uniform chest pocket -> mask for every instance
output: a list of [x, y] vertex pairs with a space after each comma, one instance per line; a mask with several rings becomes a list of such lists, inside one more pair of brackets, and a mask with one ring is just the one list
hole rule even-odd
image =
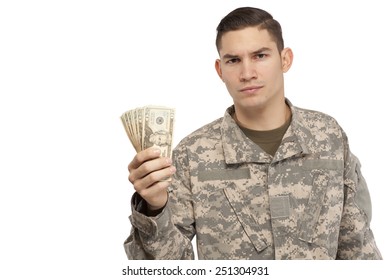
[[240, 192], [235, 188], [225, 188], [224, 192], [242, 227], [244, 231], [257, 251], [257, 252], [261, 252], [263, 250], [268, 247], [268, 245], [265, 236], [261, 233], [264, 229], [257, 221], [253, 216], [249, 208], [244, 202], [244, 200]]
[[248, 168], [241, 168], [237, 169], [220, 169], [202, 170], [198, 171], [196, 184], [193, 185], [193, 191], [195, 195], [194, 197], [196, 201], [201, 207], [206, 209], [210, 208], [226, 210], [226, 204], [228, 205], [224, 191], [224, 189], [228, 188], [232, 186], [232, 182], [238, 184], [244, 184], [251, 178], [250, 172]]
[[235, 229], [235, 231], [224, 233], [230, 238], [238, 238], [239, 235], [237, 230], [242, 230], [248, 239], [240, 237], [240, 242], [247, 240], [253, 245], [258, 253], [268, 247], [267, 243], [262, 233], [262, 228], [254, 218], [244, 198], [241, 190], [253, 184], [251, 180], [251, 174], [249, 168], [240, 168], [231, 170], [214, 170], [200, 171], [198, 174], [198, 180], [200, 188], [196, 200], [201, 206], [201, 213], [199, 213], [204, 219], [211, 220], [225, 226], [226, 229]]

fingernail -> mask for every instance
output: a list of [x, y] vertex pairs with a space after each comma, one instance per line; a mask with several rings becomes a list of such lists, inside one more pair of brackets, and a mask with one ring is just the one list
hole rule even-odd
[[154, 149], [154, 153], [158, 155], [160, 155], [161, 151], [160, 149]]
[[171, 158], [166, 158], [167, 165], [168, 164], [172, 164], [172, 162]]

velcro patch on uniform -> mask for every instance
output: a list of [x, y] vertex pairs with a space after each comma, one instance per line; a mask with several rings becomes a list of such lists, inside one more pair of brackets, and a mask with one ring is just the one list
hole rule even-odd
[[239, 169], [235, 169], [229, 170], [219, 169], [203, 171], [199, 171], [198, 176], [198, 180], [201, 182], [215, 180], [233, 180], [246, 179], [250, 179], [250, 173], [249, 168], [241, 168]]
[[290, 216], [290, 204], [289, 195], [284, 195], [286, 196], [282, 196], [270, 197], [270, 204], [271, 218], [285, 218]]
[[321, 169], [334, 170], [339, 170], [343, 169], [343, 161], [339, 160], [325, 159], [310, 159], [312, 160], [307, 160], [303, 162], [303, 164], [302, 168], [305, 170]]

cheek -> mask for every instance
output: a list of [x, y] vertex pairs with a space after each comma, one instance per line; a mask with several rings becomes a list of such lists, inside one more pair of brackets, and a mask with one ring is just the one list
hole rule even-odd
[[237, 76], [237, 74], [233, 71], [232, 70], [226, 71], [226, 70], [222, 72], [221, 78], [222, 80], [226, 85], [233, 84]]
[[279, 71], [274, 73], [273, 74], [273, 78], [272, 76], [273, 82], [274, 80], [276, 84], [282, 84], [283, 82], [283, 72]]
[[224, 82], [227, 89], [231, 94], [233, 92], [231, 91], [235, 88], [235, 84], [229, 77], [227, 78], [223, 78], [223, 82]]
[[275, 65], [262, 69], [262, 76], [267, 80], [273, 82], [277, 82], [283, 79], [283, 72], [279, 65], [277, 68], [276, 65]]

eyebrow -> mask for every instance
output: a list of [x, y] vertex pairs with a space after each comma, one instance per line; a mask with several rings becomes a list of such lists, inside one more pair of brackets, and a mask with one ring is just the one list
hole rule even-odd
[[[267, 51], [271, 51], [271, 48], [265, 47], [263, 47], [259, 49], [255, 51], [254, 51], [250, 54], [253, 54], [251, 55], [261, 53]], [[224, 60], [237, 58], [238, 56], [239, 55], [228, 54], [230, 53], [223, 55], [222, 59]]]

